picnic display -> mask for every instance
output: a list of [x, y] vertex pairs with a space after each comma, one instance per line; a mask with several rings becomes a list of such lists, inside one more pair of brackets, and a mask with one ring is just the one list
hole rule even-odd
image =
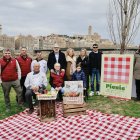
[[48, 91], [44, 94], [39, 94], [38, 92], [37, 97], [39, 101], [39, 112], [41, 121], [50, 121], [54, 120], [56, 115], [55, 110], [55, 101], [57, 96], [57, 92], [55, 90], [53, 91]]
[[65, 81], [65, 92], [63, 98], [63, 113], [64, 117], [70, 116], [73, 115], [86, 114], [86, 107], [85, 109], [86, 104], [84, 102], [83, 89], [84, 91], [83, 86], [83, 81]]
[[63, 98], [63, 103], [66, 104], [83, 104], [83, 81], [65, 81], [65, 90]]
[[133, 68], [134, 56], [131, 54], [123, 54], [125, 55], [117, 54], [103, 54], [102, 57], [102, 64], [101, 81], [101, 94], [104, 95], [116, 97], [128, 99], [131, 99], [132, 83]]

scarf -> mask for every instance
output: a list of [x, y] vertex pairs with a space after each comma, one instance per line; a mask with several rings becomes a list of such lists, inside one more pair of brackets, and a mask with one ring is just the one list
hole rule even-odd
[[66, 59], [67, 62], [71, 62], [70, 71], [70, 75], [71, 75], [75, 72], [76, 68], [76, 57], [74, 55], [73, 57], [67, 56]]

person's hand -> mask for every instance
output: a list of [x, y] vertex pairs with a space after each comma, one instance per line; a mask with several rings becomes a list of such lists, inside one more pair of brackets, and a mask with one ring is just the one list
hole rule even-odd
[[37, 86], [32, 86], [32, 88], [33, 92], [37, 92], [39, 89], [39, 87]]
[[61, 88], [63, 87], [58, 87], [59, 90], [63, 89]]
[[58, 91], [58, 87], [56, 87], [55, 90]]
[[54, 72], [54, 70], [52, 69], [49, 71]]
[[55, 90], [59, 91], [59, 89], [60, 91], [62, 87], [56, 87]]
[[65, 69], [62, 69], [60, 70], [65, 72]]

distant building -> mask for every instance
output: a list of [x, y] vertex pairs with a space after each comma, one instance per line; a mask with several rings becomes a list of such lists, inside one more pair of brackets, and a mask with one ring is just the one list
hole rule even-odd
[[33, 51], [34, 43], [34, 37], [30, 35], [26, 36], [22, 35], [20, 35], [16, 37], [15, 40], [15, 49], [18, 50], [22, 47], [26, 47], [28, 51]]
[[14, 37], [5, 35], [0, 35], [0, 47], [5, 48], [9, 48], [13, 50], [15, 50], [15, 41]]

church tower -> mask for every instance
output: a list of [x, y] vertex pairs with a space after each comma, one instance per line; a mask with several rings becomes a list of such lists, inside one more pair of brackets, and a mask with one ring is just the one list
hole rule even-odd
[[91, 24], [88, 28], [88, 34], [89, 36], [92, 35], [92, 28]]

